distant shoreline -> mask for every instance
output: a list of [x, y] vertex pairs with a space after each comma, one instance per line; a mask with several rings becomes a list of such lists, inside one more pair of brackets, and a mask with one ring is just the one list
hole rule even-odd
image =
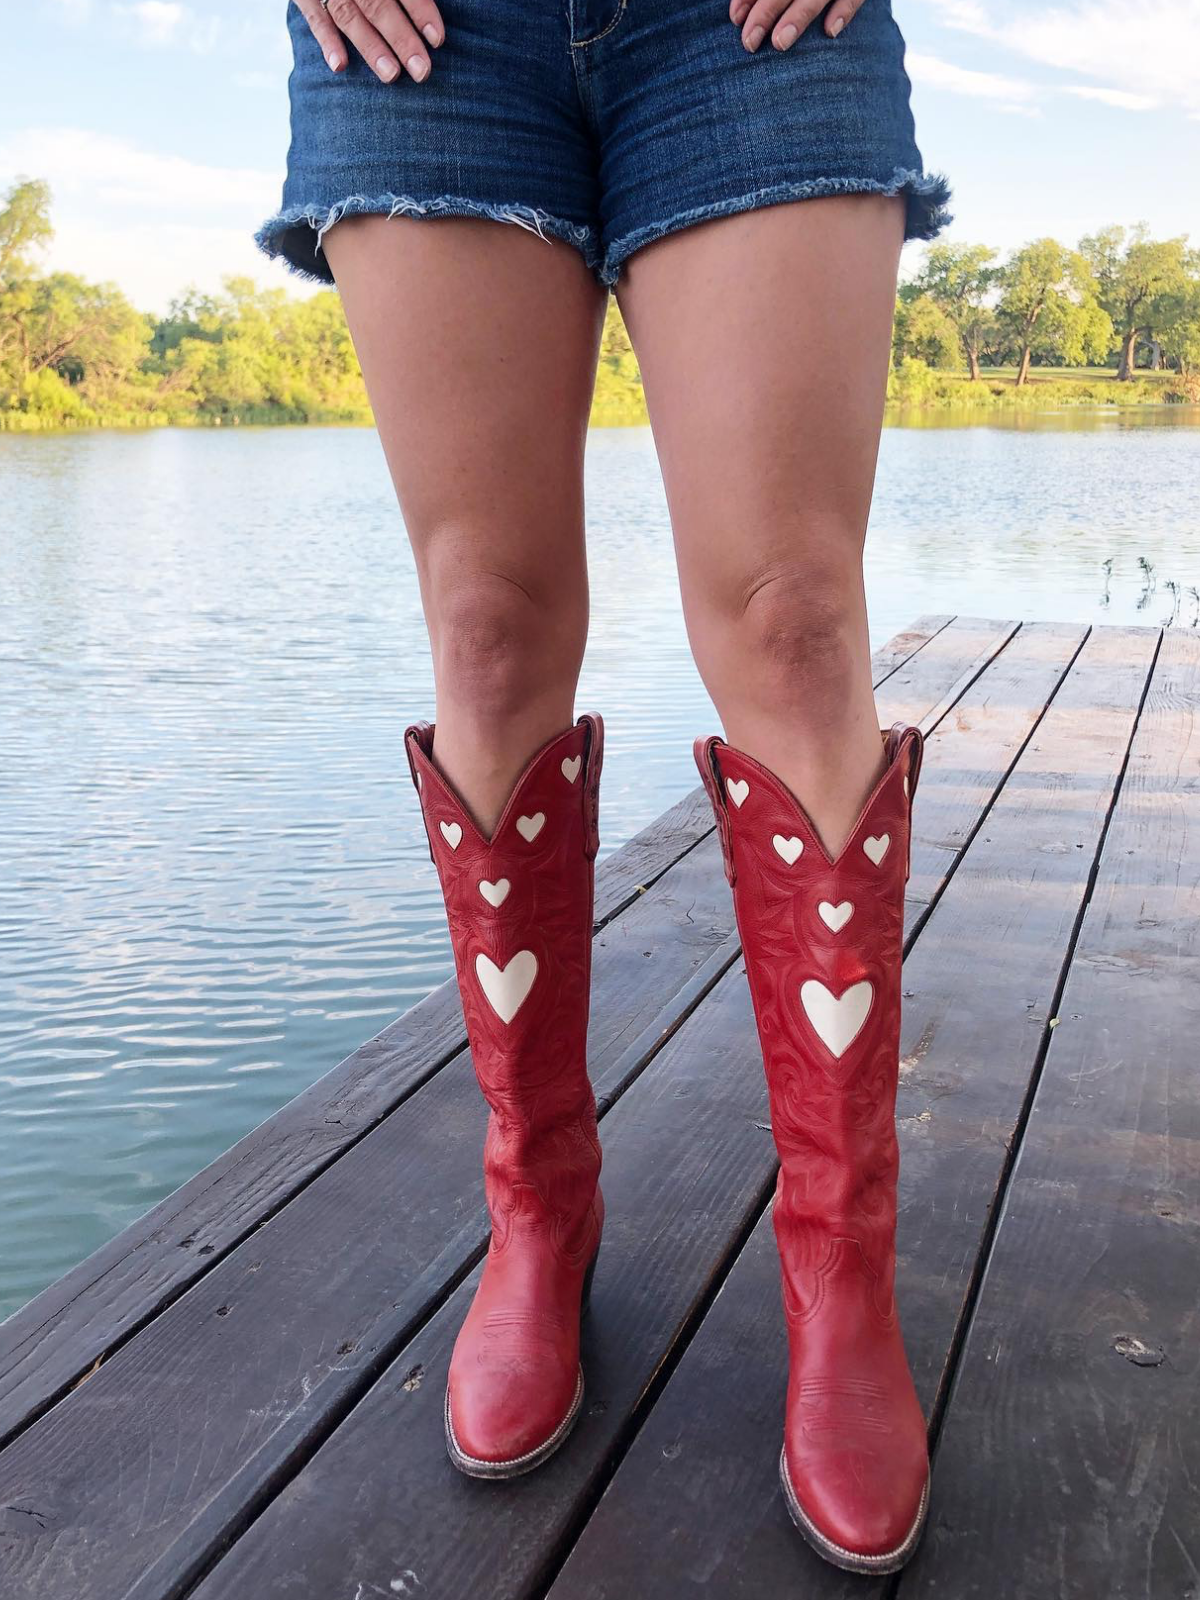
[[[1181, 393], [1178, 374], [1146, 372], [1131, 380], [1118, 380], [1113, 369], [1034, 369], [1022, 386], [1015, 383], [1015, 368], [987, 369], [975, 382], [962, 374], [929, 368], [924, 362], [908, 359], [890, 373], [884, 423], [920, 412], [931, 421], [985, 414], [1079, 410], [1114, 411], [1199, 409], [1200, 401]], [[256, 427], [374, 427], [370, 409], [312, 414], [303, 418], [274, 407], [251, 408], [233, 415], [148, 413], [56, 422], [28, 412], [0, 411], [0, 433], [70, 434], [103, 431], [139, 431], [170, 427], [205, 429]], [[591, 427], [647, 425], [648, 419], [640, 384], [628, 381], [610, 386], [602, 366], [590, 420]]]

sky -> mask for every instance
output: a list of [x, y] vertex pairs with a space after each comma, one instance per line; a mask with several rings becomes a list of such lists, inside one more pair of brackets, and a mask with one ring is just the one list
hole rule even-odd
[[[291, 60], [281, 0], [0, 0], [0, 190], [20, 176], [45, 178], [52, 186], [56, 232], [49, 265], [118, 284], [141, 309], [161, 312], [184, 288], [216, 289], [228, 273], [251, 274], [264, 284], [303, 287], [254, 248], [251, 233], [277, 207], [288, 139], [286, 79]], [[1069, 243], [1105, 225], [1146, 223], [1155, 236], [1187, 235], [1200, 247], [1200, 0], [893, 0], [893, 11], [906, 39], [918, 141], [927, 171], [944, 171], [953, 186], [955, 221], [942, 237], [991, 245], [1004, 252], [1047, 233]], [[902, 274], [919, 267], [922, 246], [906, 246]]]

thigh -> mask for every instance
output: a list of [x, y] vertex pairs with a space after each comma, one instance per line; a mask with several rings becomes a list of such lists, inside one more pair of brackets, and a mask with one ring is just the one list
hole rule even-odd
[[686, 607], [748, 601], [756, 585], [806, 565], [815, 574], [860, 558], [873, 485], [889, 362], [898, 262], [905, 221], [901, 197], [854, 195], [805, 200], [731, 216], [683, 230], [641, 250], [629, 260], [618, 297], [639, 361], [668, 496]]
[[547, 592], [583, 580], [582, 463], [605, 297], [575, 249], [560, 241], [547, 241], [507, 223], [455, 218], [426, 220], [366, 216], [337, 223], [326, 235], [325, 248], [337, 281], [427, 599], [457, 574], [485, 571]]

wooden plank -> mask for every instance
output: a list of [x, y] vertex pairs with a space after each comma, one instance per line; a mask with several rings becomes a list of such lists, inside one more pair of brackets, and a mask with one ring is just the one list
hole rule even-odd
[[914, 810], [911, 873], [906, 892], [906, 920], [911, 927], [914, 914], [928, 909], [943, 885], [948, 864], [960, 854], [981, 822], [1086, 637], [1089, 629], [1080, 625], [1038, 622], [1024, 624], [1004, 650], [943, 715], [936, 706], [924, 721], [940, 718], [926, 736], [925, 771], [938, 773], [936, 783], [922, 782]]
[[[58, 1509], [48, 1525], [30, 1530], [7, 1575], [11, 1596], [37, 1593], [83, 1571], [103, 1573], [105, 1586], [125, 1586], [160, 1559], [164, 1594], [193, 1559], [194, 1541], [236, 1524], [245, 1503], [270, 1489], [292, 1461], [298, 1438], [331, 1426], [479, 1253], [486, 1235], [478, 1169], [484, 1114], [465, 1053], [450, 1063], [91, 1376], [0, 1454], [0, 1495], [33, 1492]], [[671, 1032], [707, 965], [710, 978], [734, 957], [731, 908], [713, 840], [705, 840], [602, 933], [596, 960], [592, 1061], [598, 1087], [606, 1102], [634, 1075], [642, 1052]], [[653, 962], [677, 962], [696, 939], [703, 941], [670, 1019], [662, 1002], [663, 980], [638, 975]], [[628, 1097], [638, 1100], [654, 1088], [639, 1076]], [[116, 1458], [123, 1464], [115, 1480], [105, 1469]], [[947, 657], [941, 677], [962, 668]], [[164, 1452], [173, 1469], [161, 1477]]]
[[895, 670], [887, 680], [886, 721], [903, 720], [933, 727], [1005, 647], [1021, 625], [1016, 622], [974, 618], [956, 618], [953, 624], [932, 637], [926, 646]]
[[[437, 989], [169, 1197], [0, 1325], [0, 1442], [5, 1441], [217, 1262], [465, 1047], [461, 1010], [453, 982]], [[599, 866], [595, 914], [600, 927], [612, 921], [712, 830], [711, 808], [699, 786]], [[948, 618], [930, 615], [885, 645], [873, 658], [875, 681], [883, 682], [929, 642], [950, 629], [952, 641], [940, 643], [936, 667], [926, 677], [926, 694], [942, 694], [978, 652], [982, 630], [974, 619], [964, 619], [957, 631]]]
[[[906, 962], [901, 1086], [898, 1105], [901, 1169], [898, 1285], [907, 1344], [926, 1413], [935, 1410], [973, 1289], [976, 1263], [1039, 1052], [1158, 638], [1156, 631], [1102, 629], [1091, 635], [921, 932]], [[763, 1218], [550, 1591], [554, 1600], [602, 1600], [635, 1592], [644, 1600], [695, 1595], [848, 1597], [887, 1592], [890, 1580], [855, 1579], [828, 1566], [809, 1550], [792, 1525], [778, 1488], [777, 1460], [786, 1376], [786, 1343], [770, 1214]], [[989, 1596], [1008, 1562], [999, 1543], [991, 1552]], [[956, 1568], [946, 1568], [946, 1595], [961, 1595]], [[954, 734], [930, 758], [953, 762]], [[961, 1528], [974, 1525], [960, 1500]], [[1011, 1594], [1042, 1594], [1042, 1589], [1013, 1587]]]
[[[629, 1125], [621, 1119], [627, 1099], [606, 1125], [606, 1190], [611, 1221], [598, 1276], [589, 1353], [589, 1408], [585, 1423], [553, 1471], [489, 1494], [458, 1478], [446, 1462], [438, 1416], [450, 1346], [465, 1305], [462, 1293], [404, 1350], [385, 1376], [196, 1592], [204, 1600], [248, 1594], [267, 1596], [293, 1591], [300, 1574], [315, 1593], [381, 1589], [398, 1576], [423, 1595], [534, 1593], [555, 1544], [567, 1538], [622, 1447], [657, 1374], [689, 1333], [696, 1311], [754, 1215], [727, 1202], [710, 1206], [703, 1217], [704, 1272], [695, 1277], [695, 1240], [677, 1238], [662, 1191], [663, 1177], [679, 1170], [690, 1184], [694, 1167], [726, 1153], [688, 1122], [637, 1126], [656, 1151], [650, 1172], [640, 1151], [634, 1168], [627, 1168]], [[741, 971], [719, 983], [663, 1053], [671, 1063], [685, 1057], [698, 1074], [759, 1058]], [[1025, 647], [1027, 732], [1078, 648], [1083, 629], [1032, 633]], [[936, 792], [943, 767], [954, 796], [946, 815], [961, 815], [964, 762], [958, 743], [994, 740], [990, 760], [1000, 766], [1013, 731], [1007, 710], [990, 729], [985, 717], [933, 755], [924, 783]], [[644, 1329], [627, 1307], [654, 1308], [654, 1338], [644, 1343]], [[642, 1594], [638, 1573], [626, 1571], [624, 1593]], [[190, 1529], [187, 1549], [198, 1565], [204, 1556]], [[770, 1285], [777, 1316], [779, 1281], [772, 1257]], [[159, 1595], [161, 1574], [137, 1598]], [[211, 1522], [204, 1531], [215, 1548], [220, 1530]], [[722, 1139], [742, 1137], [741, 1127], [725, 1130]], [[171, 1551], [172, 1568], [178, 1571], [182, 1550]], [[385, 1444], [401, 1437], [403, 1451]], [[606, 1305], [600, 1290], [613, 1285]]]
[[1200, 1015], [1200, 639], [1178, 631], [1166, 632], [1070, 970], [938, 1447], [932, 1519], [923, 1551], [901, 1589], [902, 1596], [993, 1596], [997, 1570], [1011, 1594], [1159, 1599], [1200, 1593], [1200, 1521], [1195, 1492], [1200, 1476], [1200, 1078], [1195, 1067]]

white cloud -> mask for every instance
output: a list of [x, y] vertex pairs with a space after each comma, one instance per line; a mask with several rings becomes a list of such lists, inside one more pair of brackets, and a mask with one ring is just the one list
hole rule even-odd
[[224, 39], [256, 30], [262, 24], [243, 17], [237, 23], [212, 14], [201, 18], [190, 7], [175, 0], [130, 0], [130, 3], [113, 3], [111, 10], [138, 44], [147, 47], [181, 46], [198, 54], [210, 53]]
[[906, 70], [914, 82], [920, 82], [958, 94], [990, 101], [1002, 112], [1031, 116], [1041, 115], [1036, 102], [1044, 92], [1029, 81], [964, 68], [938, 57], [908, 50], [905, 59]]
[[217, 291], [226, 275], [245, 275], [273, 285], [308, 293], [312, 287], [286, 273], [279, 264], [272, 264], [254, 246], [251, 228], [181, 223], [144, 222], [125, 225], [113, 219], [77, 220], [67, 217], [60, 224], [47, 262], [52, 268], [79, 273], [94, 281], [115, 281], [137, 309], [162, 314], [184, 289], [193, 286], [203, 291]]
[[1121, 90], [1090, 86], [1066, 86], [1063, 92], [1083, 98], [1090, 98], [1115, 107], [1132, 111], [1147, 111], [1157, 109], [1160, 104], [1159, 100], [1152, 96], [1137, 94]]
[[141, 147], [128, 140], [73, 128], [27, 129], [0, 141], [0, 174], [36, 176], [48, 180], [57, 201], [80, 195], [108, 205], [155, 207], [192, 215], [199, 208], [275, 206], [279, 189], [279, 175], [257, 169], [212, 166]]
[[129, 20], [144, 43], [155, 45], [172, 43], [188, 17], [187, 7], [173, 0], [134, 0], [134, 3], [116, 4], [112, 7], [115, 14]]
[[271, 269], [252, 243], [253, 232], [279, 205], [281, 175], [262, 169], [214, 166], [140, 146], [131, 141], [75, 128], [25, 129], [0, 141], [0, 192], [18, 175], [47, 179], [52, 189], [55, 238], [47, 257], [49, 265], [93, 279], [116, 281], [139, 308], [161, 310], [188, 283], [216, 289], [223, 274], [237, 272], [260, 276]]
[[[1179, 108], [1192, 116], [1200, 111], [1200, 4], [1195, 0], [1061, 0], [1058, 5], [1044, 6], [1032, 0], [930, 0], [935, 13], [948, 26], [985, 39], [1031, 61], [1092, 79], [1096, 89]], [[1127, 101], [1108, 101], [1133, 110]]]

